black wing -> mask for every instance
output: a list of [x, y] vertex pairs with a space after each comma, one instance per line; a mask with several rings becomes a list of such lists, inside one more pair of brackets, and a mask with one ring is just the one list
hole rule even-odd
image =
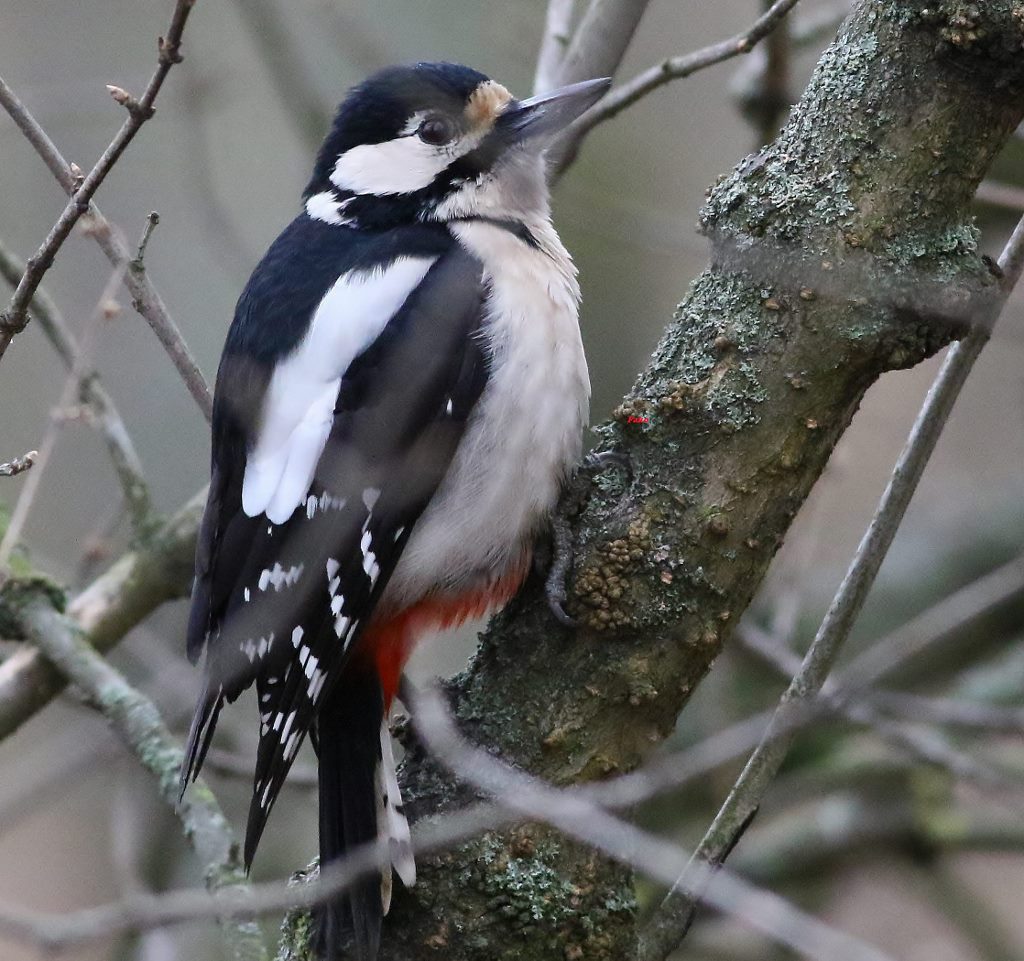
[[244, 367], [218, 376], [218, 392], [243, 398], [240, 414], [225, 413], [215, 440], [213, 480], [197, 553], [197, 583], [190, 622], [189, 650], [194, 656], [207, 641], [206, 687], [195, 716], [183, 770], [183, 783], [200, 768], [221, 707], [256, 681], [262, 724], [245, 857], [250, 862], [275, 797], [324, 697], [368, 621], [417, 520], [445, 474], [486, 378], [487, 364], [479, 337], [484, 292], [481, 264], [452, 242], [374, 343], [348, 367], [339, 390], [330, 434], [305, 503], [283, 524], [271, 524], [265, 516], [247, 517], [240, 507], [246, 437], [252, 435], [243, 415], [265, 388], [267, 374]]

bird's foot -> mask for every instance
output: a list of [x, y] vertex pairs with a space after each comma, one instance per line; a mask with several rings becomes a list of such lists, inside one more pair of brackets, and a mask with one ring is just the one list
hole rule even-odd
[[621, 451], [604, 451], [588, 454], [583, 460], [561, 497], [551, 521], [550, 555], [545, 582], [545, 595], [549, 609], [558, 622], [569, 629], [574, 629], [579, 625], [565, 610], [567, 598], [567, 579], [571, 566], [575, 546], [568, 518], [580, 510], [584, 499], [585, 485], [581, 481], [589, 482], [599, 472], [609, 467], [616, 467], [627, 475], [627, 480], [632, 480], [632, 471], [628, 456]]

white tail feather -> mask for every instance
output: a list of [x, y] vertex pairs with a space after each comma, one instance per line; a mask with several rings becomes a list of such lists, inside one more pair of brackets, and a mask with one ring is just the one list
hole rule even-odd
[[[388, 838], [391, 858], [391, 865], [406, 887], [415, 885], [416, 871], [409, 825], [402, 808], [402, 802], [388, 723], [386, 717], [382, 722], [380, 730], [380, 761], [376, 773], [378, 834]], [[392, 887], [391, 871], [384, 871], [382, 875], [382, 903], [384, 914], [389, 911]]]

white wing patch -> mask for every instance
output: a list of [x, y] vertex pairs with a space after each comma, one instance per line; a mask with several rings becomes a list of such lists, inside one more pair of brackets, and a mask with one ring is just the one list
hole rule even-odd
[[270, 522], [284, 524], [306, 497], [333, 422], [333, 410], [342, 377], [353, 360], [373, 343], [437, 259], [433, 257], [400, 258], [383, 270], [351, 272], [341, 276], [317, 307], [306, 334], [295, 350], [275, 366], [265, 398], [259, 435], [247, 460], [242, 489], [242, 508], [249, 517], [265, 512]]

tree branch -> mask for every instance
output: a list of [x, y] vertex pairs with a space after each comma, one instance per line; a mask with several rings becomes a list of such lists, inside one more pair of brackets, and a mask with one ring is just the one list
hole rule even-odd
[[[161, 37], [158, 46], [158, 65], [141, 98], [136, 100], [117, 88], [111, 88], [111, 93], [128, 109], [128, 117], [112, 141], [72, 195], [71, 200], [36, 253], [29, 261], [7, 309], [0, 316], [0, 359], [15, 335], [21, 331], [28, 321], [28, 307], [38, 286], [73, 227], [88, 209], [90, 200], [141, 127], [153, 114], [155, 100], [172, 65], [180, 61], [180, 45], [185, 23], [196, 0], [177, 0], [166, 38]], [[33, 140], [33, 146], [38, 146], [37, 140]]]
[[[125, 634], [164, 602], [187, 595], [192, 580], [196, 533], [206, 497], [204, 489], [157, 529], [146, 544], [126, 554], [70, 603], [67, 614], [98, 651], [103, 652], [115, 645]], [[6, 738], [26, 720], [52, 700], [65, 686], [63, 678], [33, 649], [25, 648], [0, 663], [0, 740]], [[0, 595], [0, 615], [5, 605], [16, 605], [16, 598]]]
[[[459, 736], [444, 703], [436, 693], [426, 693], [412, 704], [419, 734], [430, 749], [461, 780], [490, 795], [500, 805], [533, 822], [547, 823], [565, 834], [652, 878], [669, 884], [675, 865], [688, 862], [685, 853], [670, 841], [649, 834], [599, 808], [575, 792], [556, 789], [497, 760], [482, 749], [475, 748]], [[886, 956], [878, 950], [811, 917], [774, 894], [762, 891], [730, 872], [705, 870], [696, 883], [707, 888], [709, 903], [778, 942], [806, 956], [855, 961], [882, 961]]]
[[[980, 15], [985, 38], [967, 46], [949, 41], [956, 10], [912, 0], [864, 1], [848, 17], [778, 139], [714, 187], [701, 220], [712, 242], [712, 265], [692, 286], [651, 360], [602, 435], [602, 447], [626, 454], [634, 470], [631, 484], [611, 470], [597, 475], [574, 525], [577, 545], [569, 608], [581, 627], [573, 634], [556, 624], [535, 581], [490, 625], [468, 670], [450, 688], [460, 729], [510, 762], [556, 784], [587, 781], [634, 768], [674, 726], [679, 709], [714, 659], [868, 387], [882, 372], [912, 365], [962, 334], [966, 316], [997, 299], [998, 277], [980, 255], [969, 213], [973, 192], [1024, 113], [1017, 91], [1024, 77], [1021, 59], [1004, 53], [1024, 40], [1012, 0], [991, 1]], [[491, 961], [540, 961], [577, 948], [585, 958], [630, 958], [636, 949], [633, 914], [603, 909], [610, 902], [629, 905], [630, 873], [538, 827], [526, 854], [513, 831], [494, 833], [440, 859], [425, 859], [417, 888], [397, 896], [385, 927], [385, 952], [396, 961], [415, 961], [428, 939], [459, 931], [446, 947], [451, 961], [478, 961], [484, 950]], [[411, 750], [402, 771], [406, 809], [417, 819], [453, 809], [464, 797], [421, 751]], [[515, 886], [512, 877], [549, 875], [583, 892], [572, 901]], [[558, 917], [558, 924], [526, 925], [519, 916]], [[494, 898], [510, 905], [507, 916], [495, 917]]]
[[[133, 308], [144, 318], [165, 349], [186, 386], [208, 421], [212, 414], [212, 397], [209, 387], [184, 341], [161, 296], [143, 271], [130, 270], [125, 273], [124, 282], [132, 297]], [[25, 135], [67, 194], [75, 199], [81, 183], [80, 172], [66, 161], [50, 138], [6, 83], [0, 77], [0, 103]], [[91, 234], [114, 267], [131, 260], [129, 248], [119, 233], [103, 215], [96, 204], [90, 200], [85, 216]]]
[[[792, 679], [764, 735], [695, 852], [691, 865], [719, 862], [734, 845], [736, 837], [760, 805], [791, 747], [794, 732], [780, 733], [777, 727], [791, 707], [820, 693], [861, 610], [955, 402], [974, 363], [987, 340], [992, 322], [1019, 278], [1024, 254], [1024, 221], [1022, 217], [1000, 258], [999, 265], [1003, 275], [1000, 298], [993, 317], [979, 316], [972, 330], [951, 348], [919, 414], [866, 534], [799, 670]], [[645, 961], [662, 961], [676, 946], [689, 926], [700, 895], [683, 875], [664, 899], [645, 936], [641, 954]], [[954, 763], [947, 753], [946, 764]]]
[[614, 88], [593, 107], [573, 123], [560, 139], [554, 153], [554, 170], [560, 175], [574, 161], [583, 140], [595, 126], [612, 118], [654, 90], [671, 81], [689, 76], [697, 71], [753, 50], [757, 43], [773, 31], [799, 0], [778, 0], [746, 30], [726, 40], [713, 44], [687, 55], [668, 59], [650, 68], [623, 84]]
[[[140, 459], [117, 406], [102, 384], [97, 371], [91, 365], [79, 376], [79, 398], [91, 411], [90, 421], [100, 433], [106, 445], [124, 497], [135, 536], [143, 540], [150, 532], [153, 521], [151, 499]], [[38, 287], [28, 308], [69, 372], [82, 368], [79, 345], [56, 305], [43, 287]], [[14, 287], [23, 273], [24, 265], [0, 243], [0, 275]]]
[[81, 396], [91, 365], [100, 324], [108, 301], [118, 289], [126, 264], [114, 269], [107, 282], [96, 306], [85, 325], [76, 359], [64, 382], [59, 399], [51, 415], [39, 449], [38, 466], [21, 490], [0, 541], [0, 584], [8, 575], [7, 567], [14, 547], [20, 541], [22, 532], [61, 432], [66, 414], [76, 396]]
[[564, 56], [571, 38], [571, 23], [576, 0], [549, 0], [547, 8], [533, 86], [533, 94], [540, 94], [555, 88]]
[[[147, 771], [155, 777], [161, 798], [177, 812], [186, 838], [203, 864], [208, 891], [215, 894], [221, 891], [244, 893], [247, 886], [232, 831], [210, 790], [201, 782], [179, 804], [178, 795], [179, 773], [183, 758], [182, 750], [173, 740], [153, 703], [136, 690], [87, 643], [76, 626], [53, 609], [48, 599], [40, 598], [26, 602], [20, 615], [30, 640], [67, 680], [71, 680], [104, 715]], [[259, 930], [255, 923], [221, 920], [232, 957], [240, 961], [265, 961], [267, 953]]]

